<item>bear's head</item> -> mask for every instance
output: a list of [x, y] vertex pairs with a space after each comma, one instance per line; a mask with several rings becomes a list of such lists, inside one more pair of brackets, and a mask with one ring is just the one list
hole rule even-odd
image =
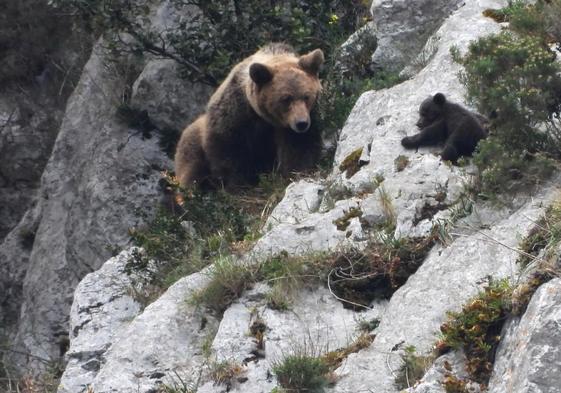
[[324, 61], [324, 54], [319, 48], [298, 58], [282, 57], [271, 63], [253, 63], [249, 68], [249, 75], [254, 84], [250, 99], [251, 104], [258, 114], [273, 125], [291, 129], [298, 133], [306, 132], [311, 127], [310, 112], [318, 97], [321, 87], [318, 75], [320, 68]]
[[446, 100], [445, 96], [441, 93], [437, 93], [432, 97], [425, 99], [420, 106], [419, 111], [419, 119], [416, 124], [419, 129], [426, 128], [432, 124], [442, 116], [443, 111]]

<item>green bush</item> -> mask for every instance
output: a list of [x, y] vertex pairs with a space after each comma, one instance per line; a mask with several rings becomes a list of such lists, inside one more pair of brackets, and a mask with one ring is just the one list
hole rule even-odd
[[119, 30], [128, 33], [136, 40], [125, 43], [115, 38], [111, 40], [120, 49], [135, 53], [151, 53], [172, 58], [183, 64], [185, 75], [192, 80], [199, 80], [215, 85], [224, 78], [232, 66], [268, 42], [281, 41], [288, 42], [301, 52], [320, 47], [329, 53], [345, 38], [358, 28], [367, 12], [368, 3], [361, 0], [324, 0], [320, 1], [300, 0], [281, 1], [277, 0], [171, 0], [171, 5], [182, 12], [196, 6], [200, 12], [186, 12], [178, 27], [160, 32], [146, 30], [143, 18], [149, 14], [149, 6], [126, 0], [52, 0], [57, 6], [74, 9], [90, 21], [92, 25], [111, 35]]
[[328, 380], [325, 375], [329, 372], [329, 367], [322, 358], [302, 353], [304, 354], [296, 354], [287, 356], [279, 362], [273, 366], [273, 371], [279, 384], [288, 392], [301, 392], [320, 393], [324, 391], [328, 384]]
[[500, 341], [500, 335], [502, 327], [511, 308], [511, 300], [512, 288], [507, 280], [491, 281], [487, 287], [475, 297], [463, 306], [461, 312], [449, 312], [447, 321], [441, 325], [442, 338], [437, 345], [438, 350], [442, 350], [446, 348], [463, 349], [468, 360], [466, 368], [473, 380], [482, 383], [487, 383], [491, 374], [494, 355]]
[[461, 79], [467, 88], [467, 96], [469, 101], [475, 104], [480, 112], [486, 114], [494, 114], [492, 135], [504, 144], [508, 144], [510, 150], [551, 151], [557, 154], [561, 152], [560, 140], [554, 140], [555, 144], [551, 145], [552, 136], [538, 130], [539, 125], [550, 120], [553, 114], [561, 112], [561, 85], [560, 66], [555, 60], [555, 54], [545, 46], [539, 38], [530, 36], [520, 36], [507, 31], [480, 39], [470, 45], [469, 53], [458, 61], [466, 68], [461, 74]]
[[459, 77], [467, 89], [467, 98], [479, 111], [491, 117], [490, 137], [480, 143], [473, 160], [480, 172], [480, 184], [483, 195], [496, 195], [520, 186], [535, 184], [553, 173], [554, 165], [550, 159], [561, 158], [561, 129], [556, 121], [561, 113], [561, 67], [556, 60], [556, 55], [548, 46], [548, 24], [544, 13], [545, 7], [561, 7], [558, 0], [547, 4], [539, 2], [534, 6], [527, 6], [519, 2], [512, 3], [508, 8], [500, 10], [487, 10], [486, 14], [500, 14], [510, 21], [511, 30], [479, 39], [470, 45], [468, 53], [462, 57], [453, 51], [453, 58], [465, 67]]

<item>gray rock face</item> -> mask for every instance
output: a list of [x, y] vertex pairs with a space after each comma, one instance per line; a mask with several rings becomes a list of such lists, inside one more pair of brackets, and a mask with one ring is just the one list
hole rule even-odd
[[157, 59], [149, 61], [133, 85], [131, 103], [133, 107], [147, 111], [152, 122], [161, 129], [170, 128], [181, 131], [200, 114], [204, 111], [204, 107], [212, 91], [211, 87], [197, 83], [191, 83], [180, 78], [178, 63], [172, 60], [161, 60]]
[[377, 32], [378, 47], [372, 58], [373, 63], [385, 69], [400, 70], [417, 54], [429, 37], [451, 13], [457, 9], [465, 1], [459, 0], [373, 0], [371, 7], [371, 12]]
[[[66, 107], [62, 124], [51, 136], [52, 142], [47, 141], [49, 135], [25, 135], [25, 128], [18, 128], [20, 113], [15, 111], [9, 127], [1, 129], [0, 152], [10, 148], [12, 142], [19, 146], [25, 146], [24, 136], [42, 147], [19, 155], [29, 162], [39, 166], [42, 159], [39, 155], [49, 153], [53, 142], [52, 152], [41, 178], [39, 196], [34, 207], [0, 245], [0, 320], [2, 324], [0, 332], [16, 350], [49, 360], [57, 360], [66, 349], [69, 310], [75, 287], [86, 274], [98, 269], [111, 255], [110, 250], [123, 247], [129, 242], [128, 229], [137, 226], [151, 216], [161, 196], [158, 184], [163, 170], [172, 169], [172, 164], [159, 147], [157, 138], [144, 140], [136, 130], [130, 129], [117, 119], [116, 111], [131, 80], [113, 62], [113, 58], [105, 52], [100, 42], [94, 50]], [[175, 66], [165, 60], [150, 60], [144, 68], [142, 64], [131, 64], [129, 59], [129, 69], [141, 74], [133, 85], [132, 104], [146, 110], [158, 127], [169, 127], [181, 130], [197, 113], [207, 100], [209, 89], [182, 81]], [[154, 31], [161, 31], [174, 26], [180, 16], [167, 1], [153, 5], [147, 24]], [[7, 363], [20, 370], [40, 370], [42, 366], [30, 357], [11, 354], [7, 359]], [[0, 168], [0, 173], [10, 170], [24, 174], [32, 171], [15, 160]], [[0, 105], [0, 120], [10, 110], [2, 101]], [[24, 198], [21, 205], [26, 208], [28, 203]], [[42, 129], [33, 120], [38, 132]], [[0, 183], [0, 199], [3, 191]]]
[[141, 312], [141, 305], [131, 296], [133, 284], [130, 277], [125, 273], [125, 267], [127, 262], [132, 255], [133, 249], [123, 252], [107, 261], [100, 269], [87, 275], [76, 288], [74, 300], [70, 313], [70, 325], [71, 345], [65, 356], [68, 361], [65, 371], [61, 379], [59, 392], [78, 393], [86, 390], [88, 385], [93, 379], [101, 367], [105, 359], [104, 355], [113, 342], [115, 334]]
[[363, 74], [370, 66], [372, 56], [375, 51], [377, 46], [376, 29], [373, 22], [369, 22], [356, 32], [350, 36], [340, 48], [336, 56], [335, 69], [341, 74], [345, 76], [352, 76], [358, 74]]
[[267, 231], [280, 224], [297, 224], [302, 219], [312, 213], [318, 211], [323, 195], [325, 187], [305, 180], [301, 180], [288, 186], [285, 192], [285, 196], [272, 212], [268, 218], [264, 227]]
[[60, 109], [51, 108], [51, 112], [44, 110], [31, 100], [27, 98], [17, 96], [15, 92], [10, 92], [11, 96], [8, 100], [0, 91], [0, 158], [0, 207], [0, 242], [9, 231], [15, 227], [25, 212], [31, 205], [39, 185], [41, 174], [50, 155], [62, 114]]
[[174, 375], [194, 377], [205, 362], [203, 347], [205, 340], [216, 331], [216, 320], [186, 302], [193, 292], [204, 287], [208, 281], [208, 275], [203, 272], [191, 275], [180, 280], [171, 287], [156, 301], [148, 306], [141, 314], [128, 324], [113, 332], [114, 336], [113, 344], [104, 356], [106, 360], [94, 379], [89, 381], [95, 393], [120, 392], [118, 393], [154, 391], [155, 387], [163, 382], [168, 382]]
[[[170, 166], [154, 140], [145, 141], [131, 135], [132, 131], [117, 123], [114, 116], [124, 82], [108, 67], [103, 52], [97, 48], [85, 67], [84, 73], [68, 104], [63, 122], [50, 159], [43, 175], [39, 205], [41, 220], [38, 226], [24, 279], [22, 298], [9, 301], [21, 304], [18, 330], [13, 342], [23, 353], [31, 353], [46, 359], [56, 359], [64, 349], [69, 309], [75, 287], [85, 274], [98, 268], [110, 256], [108, 248], [126, 244], [128, 240], [127, 230], [142, 220], [139, 212], [150, 213], [158, 196], [159, 172]], [[11, 358], [12, 362], [25, 369], [26, 358]]]
[[[176, 377], [193, 383], [200, 392], [270, 392], [277, 383], [269, 370], [286, 355], [312, 342], [316, 354], [348, 345], [357, 334], [356, 328], [361, 320], [381, 319], [374, 342], [367, 348], [350, 355], [335, 372], [336, 384], [328, 391], [351, 393], [360, 392], [397, 393], [393, 375], [401, 366], [402, 347], [413, 344], [421, 355], [430, 350], [448, 310], [459, 310], [463, 304], [480, 290], [488, 276], [516, 278], [516, 254], [513, 250], [558, 193], [555, 178], [534, 194], [515, 199], [510, 207], [499, 209], [483, 204], [475, 205], [473, 215], [458, 204], [472, 169], [449, 166], [438, 159], [437, 148], [424, 148], [414, 151], [402, 149], [399, 139], [414, 132], [418, 106], [427, 95], [442, 91], [453, 101], [462, 102], [464, 90], [456, 77], [460, 67], [451, 60], [449, 49], [454, 44], [463, 52], [471, 40], [499, 31], [499, 24], [480, 15], [485, 8], [505, 6], [507, 1], [471, 0], [446, 19], [437, 32], [436, 49], [428, 64], [410, 80], [386, 90], [366, 93], [358, 101], [340, 135], [333, 173], [323, 182], [299, 182], [288, 188], [284, 199], [277, 207], [252, 251], [242, 259], [242, 263], [256, 263], [270, 255], [283, 251], [298, 255], [329, 250], [338, 250], [347, 246], [363, 247], [381, 225], [396, 224], [395, 237], [427, 236], [435, 224], [460, 213], [468, 216], [456, 223], [448, 245], [437, 244], [430, 252], [424, 263], [389, 300], [374, 303], [371, 309], [361, 313], [345, 309], [326, 288], [306, 288], [294, 295], [291, 309], [285, 312], [275, 311], [266, 306], [267, 283], [259, 283], [226, 310], [220, 322], [186, 301], [193, 293], [208, 284], [210, 268], [182, 279], [128, 323], [105, 324], [110, 330], [78, 330], [78, 335], [71, 337], [71, 354], [84, 343], [101, 343], [108, 347], [95, 372], [74, 367], [77, 373], [68, 376], [80, 383], [71, 386], [90, 386], [96, 393], [119, 392], [154, 392], [160, 384], [173, 384]], [[243, 379], [228, 387], [211, 382], [206, 375], [210, 363], [224, 360], [244, 363]], [[414, 392], [442, 392], [443, 363], [448, 360], [461, 376], [463, 359], [461, 353], [453, 353], [440, 358]], [[358, 148], [362, 148], [362, 167], [351, 177], [338, 166]], [[248, 333], [257, 318], [265, 325], [264, 348], [256, 348], [256, 339]], [[544, 326], [558, 317], [554, 307], [547, 307], [543, 294], [539, 315]], [[361, 210], [362, 217], [349, 218], [347, 227], [338, 229], [336, 223], [352, 209]], [[85, 283], [76, 295], [76, 299], [87, 299], [87, 304], [96, 304]], [[98, 296], [103, 309], [111, 310], [111, 296]], [[212, 341], [210, 358], [206, 358], [203, 349], [204, 341]], [[118, 281], [119, 271], [110, 266], [103, 269]], [[552, 345], [547, 347], [547, 359], [558, 361]], [[100, 313], [88, 323], [93, 326], [104, 318]], [[379, 6], [394, 7], [390, 2], [374, 2]], [[402, 168], [396, 165], [397, 158], [406, 165]], [[530, 362], [528, 357], [512, 364]], [[544, 338], [544, 329], [535, 340]], [[113, 286], [109, 291], [118, 294]]]
[[541, 286], [533, 296], [524, 315], [520, 319], [516, 319], [509, 322], [503, 331], [503, 338], [498, 350], [493, 374], [489, 386], [489, 392], [496, 393], [520, 393], [524, 392], [543, 393], [556, 393], [561, 392], [561, 349], [559, 344], [561, 340], [561, 279], [557, 278]]

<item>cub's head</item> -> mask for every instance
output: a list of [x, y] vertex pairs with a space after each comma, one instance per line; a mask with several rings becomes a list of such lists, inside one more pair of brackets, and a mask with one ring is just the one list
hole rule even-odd
[[250, 99], [251, 104], [258, 114], [273, 125], [289, 128], [298, 133], [304, 133], [311, 127], [310, 112], [316, 101], [321, 89], [321, 85], [318, 76], [320, 68], [324, 61], [324, 54], [319, 48], [296, 59], [280, 56], [269, 63], [252, 63], [249, 69], [249, 75], [254, 84]]
[[441, 117], [446, 99], [443, 93], [438, 93], [431, 97], [425, 99], [420, 106], [419, 111], [419, 119], [416, 123], [417, 127], [421, 129], [431, 125]]

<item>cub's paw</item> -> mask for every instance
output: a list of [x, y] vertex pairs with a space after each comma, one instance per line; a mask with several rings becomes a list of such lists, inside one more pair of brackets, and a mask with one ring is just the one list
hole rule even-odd
[[416, 137], [414, 136], [411, 137], [406, 137], [401, 140], [401, 142], [402, 146], [408, 149], [418, 148], [418, 142]]

